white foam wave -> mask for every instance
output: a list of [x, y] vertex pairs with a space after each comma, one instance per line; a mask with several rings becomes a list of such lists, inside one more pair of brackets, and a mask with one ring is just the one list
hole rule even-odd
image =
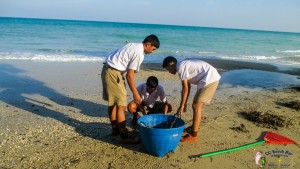
[[25, 60], [40, 61], [59, 62], [68, 62], [81, 61], [85, 62], [92, 61], [102, 61], [106, 58], [103, 57], [91, 56], [78, 55], [66, 54], [55, 55], [45, 54], [41, 54], [23, 53], [1, 53], [0, 51], [0, 60]]
[[207, 52], [203, 51], [205, 52], [197, 52], [200, 54], [215, 54], [217, 52]]
[[178, 50], [174, 51], [170, 51], [173, 53], [178, 54], [182, 53], [183, 54], [197, 54], [195, 53], [200, 54], [214, 54], [217, 52], [205, 51], [200, 51], [198, 52], [194, 51], [196, 52], [192, 51], [181, 51]]
[[300, 50], [286, 50], [282, 51], [277, 51], [275, 52], [282, 53], [300, 53]]
[[76, 51], [74, 50], [60, 49], [39, 49], [39, 51], [49, 52], [64, 53], [71, 53]]
[[220, 56], [220, 58], [224, 59], [233, 60], [237, 60], [252, 61], [256, 61], [262, 63], [274, 64], [278, 65], [287, 65], [296, 66], [300, 65], [300, 58], [296, 57], [278, 56], [265, 56], [261, 55], [263, 56]]
[[275, 56], [270, 56], [258, 55], [256, 56], [221, 56], [222, 58], [226, 59], [230, 59], [245, 60], [273, 60], [278, 59], [283, 57]]

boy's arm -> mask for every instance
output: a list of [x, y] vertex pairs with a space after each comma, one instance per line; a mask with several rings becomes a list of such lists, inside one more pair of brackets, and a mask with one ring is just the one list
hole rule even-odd
[[168, 102], [166, 100], [164, 103], [164, 108], [163, 113], [166, 114], [167, 114], [169, 110], [168, 111], [169, 106], [168, 108]]
[[166, 114], [167, 114], [169, 110], [168, 109], [168, 104], [165, 92], [163, 87], [162, 86], [158, 86], [160, 92], [159, 93], [160, 101], [164, 103], [164, 108], [163, 113]]
[[178, 116], [179, 115], [183, 113], [184, 111], [185, 113], [188, 97], [190, 92], [190, 88], [191, 86], [187, 80], [185, 79], [186, 80], [182, 80], [182, 88], [181, 99], [180, 106], [177, 111]]
[[133, 95], [134, 101], [136, 104], [140, 104], [141, 102], [141, 98], [136, 88], [135, 79], [134, 80], [135, 71], [133, 69], [129, 69], [127, 72], [126, 76], [127, 82], [129, 86], [131, 91], [132, 91]]

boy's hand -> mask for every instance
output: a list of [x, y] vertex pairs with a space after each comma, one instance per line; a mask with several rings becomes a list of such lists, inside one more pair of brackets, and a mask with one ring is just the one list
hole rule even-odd
[[140, 104], [138, 104], [139, 109], [140, 109], [144, 116], [145, 114], [146, 116], [146, 110], [143, 108], [145, 107]]
[[177, 118], [181, 118], [181, 114], [177, 113], [176, 113], [173, 115]]
[[186, 103], [183, 108], [183, 112], [186, 112], [187, 107]]
[[182, 113], [186, 112], [187, 105], [185, 104], [182, 108], [182, 106], [178, 108], [177, 113], [177, 114], [181, 115]]
[[133, 94], [134, 100], [135, 103], [139, 105], [139, 103], [140, 105], [142, 100], [139, 94], [137, 93], [135, 94]]

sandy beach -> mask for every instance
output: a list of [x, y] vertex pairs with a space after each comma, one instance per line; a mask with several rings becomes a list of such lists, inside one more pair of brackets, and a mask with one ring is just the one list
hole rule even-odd
[[[195, 143], [179, 143], [176, 151], [169, 156], [159, 158], [151, 155], [144, 151], [142, 144], [134, 145], [119, 144], [119, 137], [111, 136], [111, 128], [107, 113], [106, 103], [102, 98], [102, 93], [100, 75], [103, 64], [99, 62], [45, 62], [2, 60], [0, 62], [0, 168], [134, 168], [196, 168], [230, 169], [235, 168], [259, 168], [254, 159], [256, 153], [261, 151], [266, 160], [266, 168], [300, 168], [300, 147], [292, 144], [280, 145], [267, 143], [241, 150], [205, 158], [200, 158], [195, 155], [231, 148], [262, 140], [267, 131], [272, 131], [300, 143], [300, 124], [299, 69], [289, 70], [278, 70], [272, 65], [236, 61], [205, 59], [217, 68], [221, 74], [234, 70], [240, 70], [249, 69], [284, 74], [295, 80], [298, 84], [278, 89], [258, 88], [236, 85], [229, 85], [225, 83], [220, 85], [211, 104], [204, 107], [199, 132], [199, 141]], [[142, 69], [136, 76], [136, 84], [144, 82], [148, 76], [154, 75], [158, 77], [160, 82], [165, 88], [169, 101], [177, 109], [180, 99], [181, 84], [178, 77], [170, 74], [160, 68], [160, 64], [143, 64]], [[190, 97], [187, 111], [182, 117], [187, 126], [191, 125], [192, 115], [191, 102], [195, 89], [194, 85]], [[127, 114], [127, 126], [129, 130], [136, 131], [136, 128], [131, 125], [131, 117]], [[128, 101], [133, 98], [128, 88]]]

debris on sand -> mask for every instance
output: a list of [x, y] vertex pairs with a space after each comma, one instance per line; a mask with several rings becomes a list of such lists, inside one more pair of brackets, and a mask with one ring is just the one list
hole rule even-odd
[[257, 126], [269, 128], [276, 129], [277, 131], [278, 127], [287, 127], [291, 125], [293, 125], [290, 118], [283, 116], [276, 115], [268, 113], [261, 112], [255, 111], [252, 111], [248, 112], [240, 112], [239, 114], [242, 116], [246, 119], [255, 123]]
[[276, 103], [279, 105], [284, 106], [289, 108], [294, 109], [298, 111], [300, 110], [300, 101], [288, 101], [290, 102], [286, 102]]
[[244, 124], [240, 124], [240, 126], [236, 127], [232, 127], [229, 129], [240, 132], [249, 133], [249, 131]]
[[290, 89], [292, 89], [296, 91], [300, 92], [300, 86], [296, 86], [294, 87], [290, 87]]

